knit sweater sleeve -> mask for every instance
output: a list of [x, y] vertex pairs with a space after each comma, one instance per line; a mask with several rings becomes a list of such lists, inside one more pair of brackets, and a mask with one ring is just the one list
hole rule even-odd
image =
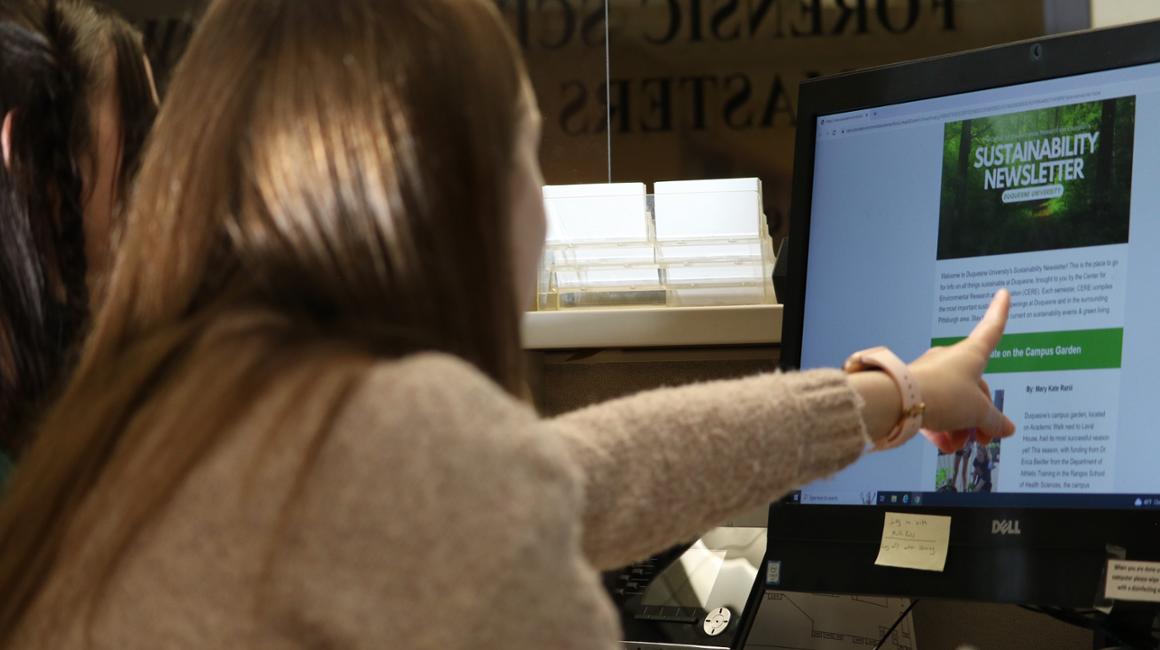
[[550, 423], [569, 448], [572, 459], [581, 468], [586, 494], [583, 547], [590, 561], [599, 568], [616, 568], [687, 540], [733, 516], [768, 503], [797, 486], [836, 472], [861, 456], [865, 438], [861, 400], [839, 371], [823, 370], [798, 373], [774, 374], [651, 391], [593, 406], [557, 418]]

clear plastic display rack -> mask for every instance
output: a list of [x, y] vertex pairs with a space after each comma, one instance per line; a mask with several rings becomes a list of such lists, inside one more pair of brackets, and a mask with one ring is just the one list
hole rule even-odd
[[762, 207], [761, 180], [754, 178], [732, 179], [656, 182], [653, 194], [648, 194], [644, 183], [545, 186], [544, 197], [548, 220], [548, 238], [539, 278], [537, 310], [548, 311], [583, 308], [642, 307], [685, 307], [776, 304], [771, 278], [774, 260], [772, 243]]

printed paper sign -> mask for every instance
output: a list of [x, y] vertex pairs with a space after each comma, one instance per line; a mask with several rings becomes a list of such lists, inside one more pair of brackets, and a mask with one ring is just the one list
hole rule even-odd
[[1108, 565], [1105, 595], [1107, 599], [1131, 601], [1160, 602], [1160, 563], [1135, 561], [1109, 560]]

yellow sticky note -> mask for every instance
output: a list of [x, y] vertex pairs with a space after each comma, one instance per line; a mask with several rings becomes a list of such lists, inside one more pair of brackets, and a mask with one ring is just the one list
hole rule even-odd
[[886, 512], [880, 551], [876, 561], [876, 565], [940, 572], [944, 570], [948, 551], [951, 517], [943, 516], [904, 514]]

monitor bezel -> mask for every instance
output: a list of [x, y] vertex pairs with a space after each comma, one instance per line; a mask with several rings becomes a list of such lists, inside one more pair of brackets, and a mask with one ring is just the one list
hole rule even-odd
[[[907, 507], [904, 512], [952, 516], [951, 550], [944, 573], [939, 574], [873, 566], [884, 516], [891, 506], [824, 506], [791, 503], [771, 505], [767, 557], [783, 562], [781, 583], [770, 588], [799, 591], [940, 597], [1091, 608], [1098, 599], [1106, 559], [1122, 554], [1129, 559], [1160, 560], [1160, 511], [1025, 508]], [[823, 116], [1145, 64], [1160, 62], [1160, 25], [1159, 21], [1047, 37], [806, 81], [800, 87], [785, 289], [778, 295], [784, 305], [781, 366], [789, 371], [800, 366], [818, 118]], [[995, 521], [1020, 521], [1021, 536], [999, 536]], [[999, 575], [978, 576], [976, 569], [997, 572], [1021, 571], [1018, 581], [1003, 581]]]

